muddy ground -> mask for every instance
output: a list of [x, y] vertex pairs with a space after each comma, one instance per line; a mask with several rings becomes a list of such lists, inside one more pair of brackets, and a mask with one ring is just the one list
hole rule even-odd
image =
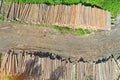
[[117, 25], [117, 27], [113, 27], [111, 31], [99, 31], [93, 34], [93, 33], [91, 34], [82, 36], [70, 34], [64, 34], [60, 33], [60, 32], [48, 27], [35, 25], [25, 24], [18, 24], [6, 22], [0, 22], [0, 52], [9, 50], [7, 49], [15, 48], [19, 48], [26, 49], [24, 48], [35, 49], [39, 49], [39, 50], [53, 53], [58, 54], [62, 56], [69, 57], [83, 57], [87, 60], [94, 60], [98, 58], [107, 57], [112, 54], [118, 54], [120, 51], [120, 25]]

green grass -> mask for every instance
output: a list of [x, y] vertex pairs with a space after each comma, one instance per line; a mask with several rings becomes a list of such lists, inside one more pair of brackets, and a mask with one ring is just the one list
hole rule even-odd
[[1, 22], [4, 21], [10, 21], [12, 23], [19, 24], [26, 23], [18, 20], [12, 20], [6, 19], [2, 16], [0, 16], [0, 20]]
[[120, 80], [120, 74], [117, 79], [115, 80]]
[[76, 29], [72, 29], [67, 27], [63, 27], [54, 25], [53, 28], [56, 30], [60, 31], [62, 33], [67, 33], [71, 34], [82, 35], [89, 34], [93, 31], [90, 31], [86, 29], [80, 29], [82, 28]]
[[21, 24], [26, 23], [18, 20], [12, 20], [14, 21], [9, 21], [16, 24]]
[[5, 20], [3, 16], [0, 16], [0, 21], [4, 21]]
[[68, 33], [72, 30], [70, 28], [57, 26], [56, 25], [52, 27], [55, 28], [53, 29], [60, 31], [62, 33]]
[[88, 77], [87, 75], [87, 80], [93, 80], [91, 75], [89, 75]]
[[7, 75], [3, 77], [3, 80], [15, 80], [15, 78], [10, 76], [7, 76]]

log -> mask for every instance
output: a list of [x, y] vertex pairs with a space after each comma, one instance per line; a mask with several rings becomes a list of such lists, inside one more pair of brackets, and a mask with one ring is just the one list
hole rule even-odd
[[5, 53], [5, 57], [4, 55], [3, 60], [1, 64], [1, 71], [2, 73], [5, 68], [6, 63], [8, 59], [9, 55], [8, 53]]

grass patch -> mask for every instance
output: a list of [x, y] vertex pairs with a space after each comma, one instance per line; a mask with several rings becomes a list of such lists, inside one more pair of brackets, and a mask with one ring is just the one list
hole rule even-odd
[[83, 29], [79, 28], [81, 29], [75, 29], [74, 32], [76, 34], [82, 35], [86, 34], [90, 34], [91, 32], [87, 29]]
[[90, 74], [88, 77], [87, 75], [87, 80], [93, 80], [92, 76]]
[[3, 80], [15, 80], [15, 78], [10, 76], [5, 75], [3, 78]]
[[115, 80], [120, 80], [120, 74], [117, 79]]
[[9, 21], [16, 24], [21, 24], [26, 23], [18, 20], [12, 20], [14, 21]]
[[67, 33], [80, 35], [90, 34], [92, 31], [90, 31], [87, 29], [80, 29], [82, 28], [76, 29], [72, 29], [67, 27], [55, 26], [57, 25], [53, 26], [54, 29], [60, 31], [62, 33]]
[[60, 31], [62, 33], [70, 33], [71, 29], [70, 28], [57, 26], [55, 26], [57, 25], [53, 26], [54, 29]]
[[0, 16], [0, 21], [4, 21], [6, 19], [2, 16]]

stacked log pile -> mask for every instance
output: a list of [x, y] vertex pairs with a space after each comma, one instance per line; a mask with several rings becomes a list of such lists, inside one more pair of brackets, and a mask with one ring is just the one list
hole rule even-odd
[[111, 56], [110, 56], [107, 58], [99, 59], [96, 61], [92, 61], [90, 62], [86, 61], [85, 62], [83, 58], [78, 59], [66, 58], [47, 52], [43, 52], [36, 50], [31, 51], [25, 50], [8, 50], [10, 51], [6, 53], [3, 58], [1, 66], [1, 72], [4, 72], [5, 75], [21, 75], [23, 74], [27, 76], [25, 79], [27, 78], [27, 80], [33, 80], [33, 78], [36, 80], [36, 78], [42, 80], [78, 80], [91, 80], [89, 79], [96, 80], [115, 80], [118, 76], [120, 73], [120, 65], [118, 65], [120, 58], [118, 58], [116, 59]]
[[12, 3], [9, 5], [9, 9], [7, 14], [7, 18], [9, 18], [11, 20], [18, 20], [23, 21], [28, 23], [41, 24], [49, 24], [63, 26], [71, 28], [76, 28], [93, 29], [97, 29], [110, 30], [111, 26], [110, 16], [111, 18], [110, 12], [94, 7], [93, 8], [91, 7], [85, 6], [81, 4], [73, 5], [61, 5], [63, 4], [58, 5], [54, 5], [40, 4], [24, 4], [16, 3]]

